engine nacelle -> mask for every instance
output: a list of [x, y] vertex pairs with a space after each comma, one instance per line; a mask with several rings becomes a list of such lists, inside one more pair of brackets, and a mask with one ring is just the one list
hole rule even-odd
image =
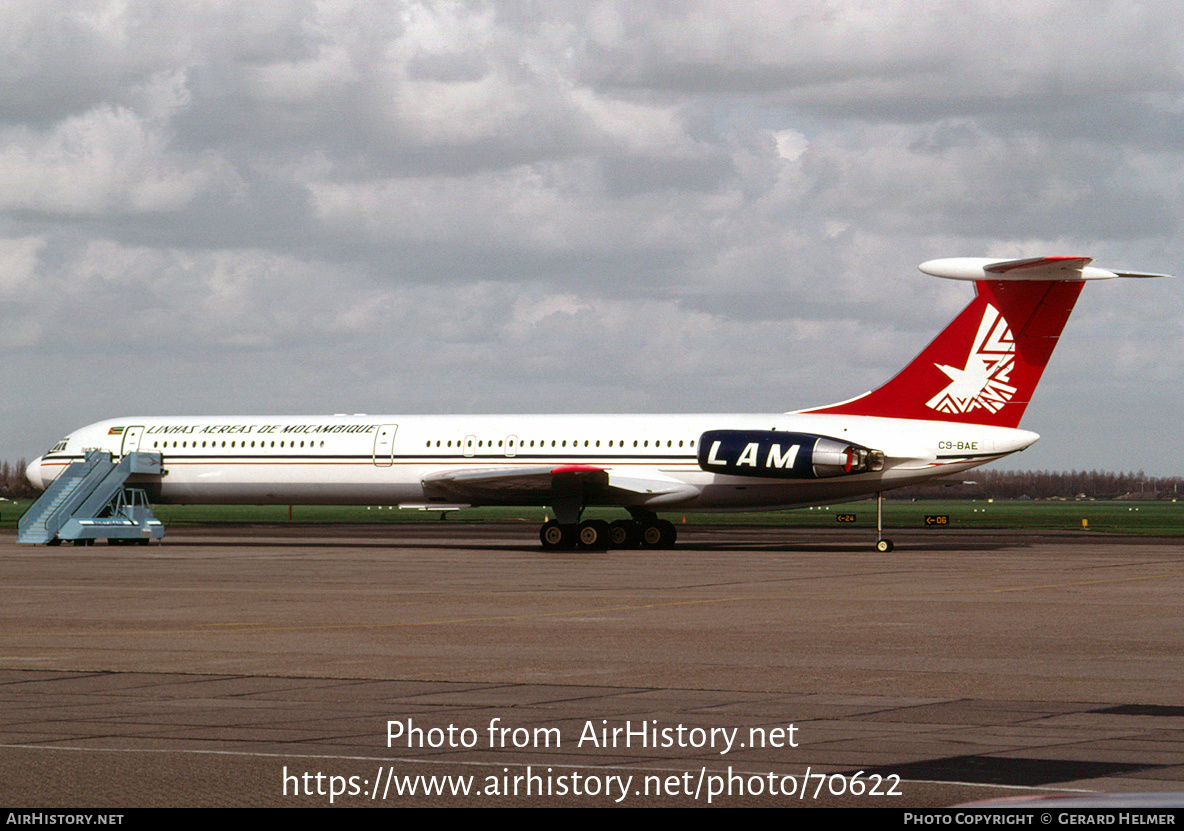
[[779, 431], [716, 430], [703, 433], [698, 446], [698, 463], [703, 470], [727, 475], [796, 479], [825, 478], [883, 470], [885, 456], [883, 452], [825, 436]]

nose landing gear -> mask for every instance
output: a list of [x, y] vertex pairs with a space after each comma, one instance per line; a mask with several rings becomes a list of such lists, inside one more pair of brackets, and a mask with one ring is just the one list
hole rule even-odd
[[892, 541], [883, 537], [882, 504], [883, 506], [883, 492], [877, 492], [877, 534], [876, 551], [882, 553], [888, 553], [892, 551], [894, 547]]

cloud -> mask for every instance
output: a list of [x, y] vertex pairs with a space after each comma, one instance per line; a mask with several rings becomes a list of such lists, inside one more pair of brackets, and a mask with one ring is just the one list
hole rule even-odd
[[[0, 47], [0, 308], [10, 321], [1, 342], [27, 369], [0, 369], [0, 383], [24, 393], [0, 443], [30, 454], [61, 432], [115, 410], [628, 410], [787, 409], [855, 395], [897, 370], [968, 298], [968, 287], [920, 276], [914, 264], [936, 256], [1083, 253], [1118, 267], [1184, 273], [1180, 219], [1184, 202], [1182, 26], [1173, 5], [1155, 2], [961, 3], [919, 8], [915, 2], [569, 3], [554, 7], [490, 3], [58, 3], [10, 2]], [[1051, 397], [1078, 404], [1083, 377], [1169, 389], [1184, 379], [1178, 297], [1171, 283], [1118, 290], [1090, 286], [1046, 377]], [[163, 383], [65, 401], [41, 376], [86, 386], [96, 365], [135, 368]], [[1109, 446], [1101, 435], [1063, 450], [1066, 468], [1132, 465], [1126, 455], [1076, 462]], [[1103, 407], [1124, 413], [1137, 391], [1115, 388]], [[1143, 428], [1151, 445], [1177, 441], [1154, 417]]]
[[0, 132], [0, 178], [7, 184], [0, 194], [0, 210], [90, 215], [174, 211], [184, 207], [212, 183], [217, 171], [168, 151], [168, 140], [127, 109], [104, 106], [79, 116], [66, 119], [49, 132], [39, 133], [20, 128]]

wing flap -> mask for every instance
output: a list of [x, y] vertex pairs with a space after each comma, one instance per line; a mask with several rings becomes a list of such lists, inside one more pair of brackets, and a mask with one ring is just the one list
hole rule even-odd
[[426, 475], [421, 481], [426, 495], [431, 499], [482, 504], [550, 504], [556, 499], [579, 497], [585, 504], [608, 505], [655, 505], [676, 503], [698, 495], [698, 489], [678, 479], [662, 477], [637, 477], [618, 474], [610, 468], [587, 465], [539, 465], [531, 466], [476, 468], [440, 471]]

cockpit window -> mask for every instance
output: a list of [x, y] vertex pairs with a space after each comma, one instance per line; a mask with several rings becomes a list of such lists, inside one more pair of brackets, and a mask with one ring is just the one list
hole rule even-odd
[[68, 443], [68, 439], [63, 439], [53, 446], [48, 452], [50, 454], [62, 452], [66, 449]]

